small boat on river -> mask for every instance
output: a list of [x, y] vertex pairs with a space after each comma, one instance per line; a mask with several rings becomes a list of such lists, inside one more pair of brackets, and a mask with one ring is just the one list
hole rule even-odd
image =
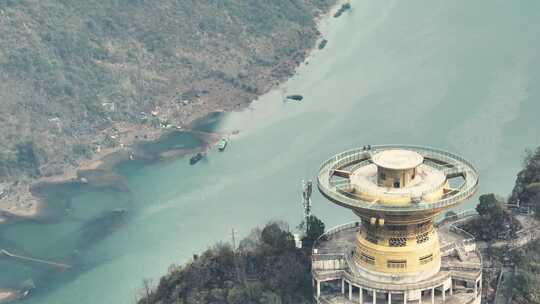
[[302, 101], [304, 97], [301, 95], [289, 95], [285, 97], [287, 98], [285, 99], [289, 100]]
[[222, 137], [220, 141], [218, 142], [217, 146], [219, 151], [222, 152], [225, 150], [228, 144], [228, 142], [227, 138], [223, 137]]
[[200, 151], [199, 153], [198, 153], [192, 157], [190, 159], [190, 165], [194, 165], [201, 160], [204, 156]]

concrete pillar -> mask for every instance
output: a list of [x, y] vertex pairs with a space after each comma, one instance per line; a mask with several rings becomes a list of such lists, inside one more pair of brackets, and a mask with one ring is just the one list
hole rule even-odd
[[362, 304], [363, 304], [363, 289], [364, 288], [360, 287], [359, 296], [359, 303]]
[[377, 291], [373, 290], [373, 304], [376, 304], [377, 300], [376, 296], [376, 292]]
[[445, 288], [443, 283], [442, 288], [442, 300], [444, 304], [445, 301]]
[[320, 287], [320, 281], [317, 280], [316, 282], [317, 288], [317, 298], [319, 298], [321, 293], [321, 287], [320, 289], [321, 285]]
[[422, 304], [422, 291], [420, 291], [420, 293], [419, 304]]
[[403, 292], [403, 304], [407, 304], [407, 293], [405, 292]]
[[474, 293], [476, 299], [478, 293], [477, 290], [478, 283], [479, 282], [475, 281], [474, 286]]
[[482, 284], [482, 277], [480, 277], [479, 284], [478, 282], [479, 288], [478, 293], [479, 291], [479, 296], [481, 296]]
[[450, 286], [450, 296], [453, 296], [453, 281]]
[[392, 293], [390, 291], [388, 294], [388, 304], [391, 304], [392, 300], [391, 301], [392, 297]]
[[349, 300], [352, 301], [352, 285], [349, 281]]
[[435, 290], [433, 287], [431, 290], [431, 303], [434, 304], [435, 302]]
[[343, 278], [341, 281], [341, 293], [344, 294], [345, 292], [345, 281]]

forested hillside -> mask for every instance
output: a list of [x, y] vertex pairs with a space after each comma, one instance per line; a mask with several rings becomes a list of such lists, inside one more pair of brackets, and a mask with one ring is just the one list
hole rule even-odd
[[511, 196], [509, 202], [513, 204], [519, 204], [523, 207], [527, 207], [536, 212], [536, 216], [540, 217], [540, 146], [533, 151], [528, 151], [523, 164], [524, 168], [518, 174], [514, 188]]
[[279, 81], [287, 78], [304, 58], [307, 50], [315, 44], [318, 36], [314, 18], [327, 9], [335, 0], [93, 0], [0, 0], [0, 142], [0, 182], [61, 173], [67, 164], [76, 165], [79, 159], [91, 155], [98, 147], [117, 144], [116, 124], [122, 123], [134, 128], [144, 124], [157, 127], [156, 120], [184, 125], [212, 110], [229, 110], [241, 107]]
[[286, 224], [279, 222], [268, 223], [263, 229], [254, 229], [249, 236], [242, 240], [235, 251], [229, 244], [219, 244], [207, 250], [201, 255], [194, 255], [193, 260], [182, 266], [171, 266], [168, 273], [162, 277], [156, 287], [145, 279], [143, 286], [142, 297], [137, 304], [187, 304], [202, 303], [225, 304], [296, 304], [311, 303], [313, 294], [311, 275], [311, 246], [316, 239], [324, 233], [325, 224], [313, 215], [308, 220], [308, 233], [302, 237], [303, 248], [296, 248], [294, 238]]

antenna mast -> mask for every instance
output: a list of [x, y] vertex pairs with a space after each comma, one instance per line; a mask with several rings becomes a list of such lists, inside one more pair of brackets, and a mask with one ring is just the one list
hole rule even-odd
[[312, 201], [311, 200], [312, 190], [312, 186], [313, 184], [311, 180], [306, 181], [302, 179], [302, 190], [303, 188], [302, 197], [302, 204], [304, 209], [305, 223], [306, 227], [305, 228], [307, 233], [309, 226], [308, 228], [309, 222], [308, 221], [311, 214]]

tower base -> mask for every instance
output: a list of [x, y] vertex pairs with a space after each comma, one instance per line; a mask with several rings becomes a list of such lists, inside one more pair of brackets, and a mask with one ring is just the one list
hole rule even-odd
[[356, 236], [359, 228], [359, 223], [352, 223], [332, 228], [315, 244], [312, 259], [312, 270], [315, 303], [374, 303], [389, 303], [480, 303], [482, 286], [482, 257], [476, 249], [475, 243], [473, 238], [460, 230], [451, 228], [453, 223], [447, 223], [438, 227], [440, 243], [440, 249], [442, 258], [440, 270], [432, 276], [413, 283], [408, 283], [397, 276], [394, 283], [389, 282], [385, 279], [378, 280], [376, 275], [367, 275], [356, 263], [352, 255], [354, 251]]

